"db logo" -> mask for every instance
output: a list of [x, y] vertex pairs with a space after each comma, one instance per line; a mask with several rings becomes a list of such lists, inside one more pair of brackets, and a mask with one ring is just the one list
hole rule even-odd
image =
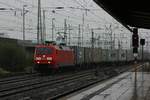
[[43, 57], [46, 57], [44, 54]]

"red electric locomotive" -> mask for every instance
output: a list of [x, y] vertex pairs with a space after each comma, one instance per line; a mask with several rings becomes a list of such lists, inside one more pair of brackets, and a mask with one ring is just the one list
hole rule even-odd
[[58, 69], [60, 67], [69, 66], [73, 66], [75, 63], [74, 57], [74, 53], [72, 49], [68, 47], [60, 45], [61, 46], [57, 45], [50, 44], [48, 45], [38, 45], [35, 47], [35, 51], [34, 58], [35, 67], [36, 71], [38, 68], [38, 70], [50, 68], [53, 69]]

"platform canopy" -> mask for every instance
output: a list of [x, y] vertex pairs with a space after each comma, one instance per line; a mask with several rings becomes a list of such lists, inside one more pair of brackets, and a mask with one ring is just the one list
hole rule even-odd
[[149, 0], [94, 0], [95, 2], [105, 10], [112, 16], [124, 25], [124, 26], [129, 27], [129, 26], [134, 27], [150, 29], [150, 5]]

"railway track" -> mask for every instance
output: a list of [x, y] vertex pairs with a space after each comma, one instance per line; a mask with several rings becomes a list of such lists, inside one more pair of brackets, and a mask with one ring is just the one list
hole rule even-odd
[[1, 78], [0, 81], [0, 85], [5, 84], [16, 82], [27, 80], [29, 80], [39, 76], [41, 74], [37, 73], [26, 73], [18, 75], [5, 78]]
[[[83, 89], [94, 84], [96, 84], [102, 81], [110, 78], [114, 76], [116, 76], [116, 74], [111, 74], [111, 72], [109, 76], [108, 74], [107, 76], [102, 78], [100, 77], [101, 75], [98, 76], [97, 79], [92, 80], [88, 80], [87, 84], [86, 82], [83, 82], [83, 83], [79, 85], [74, 88], [67, 91], [61, 92], [55, 95], [48, 98], [47, 100], [57, 100], [57, 99], [61, 100], [62, 97], [66, 97], [65, 96], [78, 91]], [[120, 68], [114, 69], [118, 71], [118, 74], [128, 71], [133, 71], [134, 69], [134, 68], [130, 66], [131, 67], [127, 67], [123, 68], [119, 67]], [[142, 65], [138, 65], [137, 70], [139, 70], [139, 71], [143, 68], [141, 67], [145, 64], [140, 64]], [[109, 71], [109, 72], [113, 71], [114, 72], [111, 68]], [[61, 91], [60, 89], [59, 91]], [[64, 98], [62, 99], [64, 100]], [[107, 70], [108, 72], [108, 69]]]
[[[55, 77], [53, 78], [49, 76], [50, 77], [36, 78], [35, 79], [28, 81], [30, 80], [26, 81], [22, 81], [14, 83], [5, 84], [1, 85], [0, 96], [0, 98], [6, 98], [4, 97], [8, 98], [7, 97], [9, 98], [11, 95], [11, 97], [18, 94], [24, 94], [24, 93], [29, 91], [31, 90], [35, 90], [49, 86], [53, 85], [54, 84], [60, 84], [60, 83], [72, 80], [83, 79], [83, 77], [88, 77], [92, 75], [93, 74], [93, 70], [91, 71], [92, 70], [88, 71], [77, 73], [71, 75], [67, 75]], [[14, 100], [13, 98], [12, 100]]]
[[[71, 74], [63, 75], [47, 76], [43, 77], [39, 76], [35, 78], [27, 79], [21, 80], [19, 77], [19, 80], [11, 83], [11, 82], [6, 83], [6, 82], [1, 83], [0, 88], [0, 96], [1, 100], [27, 100], [25, 99], [32, 100], [37, 100], [56, 99], [62, 96], [69, 94], [73, 92], [81, 89], [96, 83], [108, 78], [116, 75], [130, 69], [130, 67], [125, 67], [127, 68], [122, 67], [114, 68], [108, 67], [110, 68], [105, 68], [98, 73], [98, 76], [94, 76], [96, 75], [95, 73], [97, 69], [95, 70], [91, 70], [73, 73]], [[10, 81], [12, 81], [11, 79]]]

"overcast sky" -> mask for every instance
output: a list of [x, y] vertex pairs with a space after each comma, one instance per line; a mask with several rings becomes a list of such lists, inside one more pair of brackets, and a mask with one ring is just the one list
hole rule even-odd
[[[72, 30], [71, 31], [72, 40], [77, 40], [74, 37], [78, 35], [78, 28], [79, 24], [83, 25], [84, 27], [82, 31], [84, 32], [82, 32], [84, 36], [84, 40], [89, 40], [91, 37], [91, 28], [94, 28], [95, 36], [96, 37], [97, 37], [103, 33], [108, 33], [110, 32], [106, 29], [110, 27], [110, 24], [113, 31], [114, 37], [126, 37], [125, 41], [129, 41], [131, 37], [131, 33], [114, 19], [101, 8], [91, 0], [41, 0], [42, 9], [46, 10], [46, 38], [47, 40], [51, 40], [52, 32], [52, 18], [55, 18], [54, 22], [55, 26], [55, 33], [59, 32], [63, 32], [64, 26], [64, 19], [68, 20], [67, 21], [67, 25], [71, 24], [70, 25]], [[25, 16], [26, 16], [26, 39], [29, 40], [36, 40], [37, 32], [36, 28], [37, 26], [37, 1], [39, 0], [0, 0], [0, 8], [7, 8], [8, 10], [1, 11], [0, 12], [0, 33], [3, 33], [11, 38], [22, 39], [22, 11], [23, 5], [27, 5], [28, 6], [24, 8], [29, 11]], [[146, 34], [150, 31], [148, 30], [140, 30], [140, 32], [142, 32]], [[56, 7], [64, 7], [64, 9], [56, 9]], [[140, 37], [145, 37], [145, 34]], [[97, 29], [95, 28], [99, 29], [101, 30], [95, 30]], [[14, 9], [13, 10], [9, 10], [10, 9]], [[84, 22], [83, 20], [84, 17]]]

